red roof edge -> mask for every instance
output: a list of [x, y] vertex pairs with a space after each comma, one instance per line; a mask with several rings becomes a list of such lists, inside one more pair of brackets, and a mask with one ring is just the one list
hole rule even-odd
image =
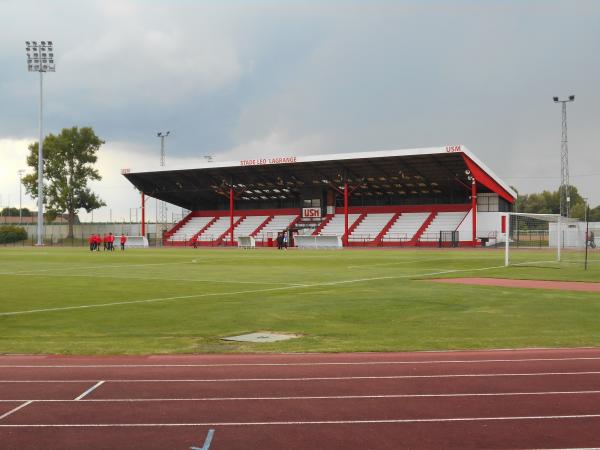
[[515, 203], [515, 198], [507, 191], [497, 182], [474, 162], [464, 153], [461, 154], [467, 166], [475, 180], [500, 196], [506, 200], [511, 203]]

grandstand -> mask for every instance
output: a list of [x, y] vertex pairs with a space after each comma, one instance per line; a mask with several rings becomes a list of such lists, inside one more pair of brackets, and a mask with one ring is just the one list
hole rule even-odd
[[304, 157], [280, 157], [251, 159], [227, 163], [209, 163], [194, 169], [141, 172], [130, 171], [123, 175], [144, 194], [190, 210], [190, 214], [164, 234], [163, 242], [172, 245], [188, 245], [195, 240], [202, 246], [235, 245], [238, 237], [253, 236], [259, 246], [272, 245], [277, 233], [289, 230], [292, 240], [296, 234], [340, 236], [345, 246], [422, 246], [442, 245], [445, 236], [452, 236], [457, 245], [480, 245], [497, 238], [502, 232], [502, 219], [511, 209], [517, 194], [463, 145], [431, 148], [323, 155]]

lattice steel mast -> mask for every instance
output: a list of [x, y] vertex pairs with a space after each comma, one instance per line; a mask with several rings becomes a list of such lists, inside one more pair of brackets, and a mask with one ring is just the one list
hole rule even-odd
[[[159, 203], [159, 218], [160, 228], [163, 232], [167, 227], [167, 207], [166, 202], [161, 200]], [[161, 168], [164, 168], [166, 164], [165, 157], [165, 138], [170, 135], [170, 130], [165, 132], [158, 132], [156, 137], [159, 137], [161, 142], [160, 165]], [[157, 225], [157, 233], [158, 231], [158, 223]]]
[[554, 103], [562, 103], [562, 126], [561, 149], [561, 181], [559, 193], [560, 199], [560, 215], [568, 218], [570, 214], [570, 193], [569, 176], [568, 153], [567, 124], [567, 114], [566, 103], [574, 101], [575, 97], [574, 95], [570, 95], [567, 100], [560, 100], [559, 97], [553, 97]]

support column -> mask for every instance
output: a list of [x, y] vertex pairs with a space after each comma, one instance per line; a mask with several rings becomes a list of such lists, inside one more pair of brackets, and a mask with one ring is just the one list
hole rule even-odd
[[344, 234], [343, 245], [346, 246], [348, 245], [348, 229], [349, 231], [348, 222], [348, 184], [346, 180], [344, 183]]
[[145, 229], [145, 194], [143, 191], [141, 194], [141, 232], [142, 236], [146, 236]]
[[475, 248], [477, 241], [477, 194], [476, 181], [472, 180], [471, 196], [472, 210], [472, 244]]
[[234, 236], [233, 226], [234, 220], [234, 190], [233, 186], [230, 186], [230, 194], [229, 192], [230, 200], [230, 245], [233, 246], [234, 244], [233, 240]]

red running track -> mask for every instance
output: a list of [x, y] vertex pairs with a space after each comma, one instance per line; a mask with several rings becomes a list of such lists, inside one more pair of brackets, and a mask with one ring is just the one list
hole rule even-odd
[[[112, 357], [0, 356], [0, 449], [191, 449], [301, 449], [500, 448], [600, 448], [600, 349], [498, 351], [274, 355], [232, 355]], [[206, 438], [213, 429], [212, 440]]]

